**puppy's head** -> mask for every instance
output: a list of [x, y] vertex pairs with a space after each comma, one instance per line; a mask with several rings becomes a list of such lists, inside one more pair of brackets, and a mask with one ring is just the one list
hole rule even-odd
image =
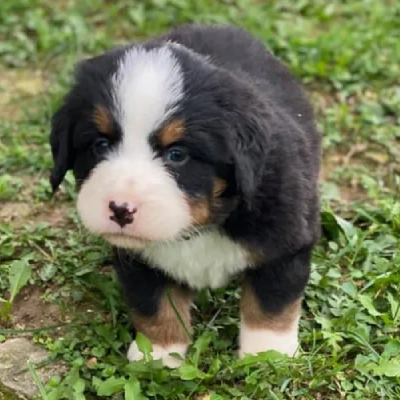
[[250, 206], [263, 172], [263, 159], [268, 146], [268, 135], [262, 103], [245, 82], [239, 82], [226, 72], [211, 65], [203, 58], [181, 46], [170, 43], [158, 47], [143, 46], [118, 49], [78, 64], [74, 84], [52, 121], [51, 144], [54, 162], [51, 181], [54, 191], [59, 186], [68, 170], [72, 169], [77, 182], [78, 191], [77, 208], [84, 225], [93, 233], [101, 235], [117, 246], [134, 247], [138, 242], [172, 240], [207, 227], [221, 224], [241, 203]]

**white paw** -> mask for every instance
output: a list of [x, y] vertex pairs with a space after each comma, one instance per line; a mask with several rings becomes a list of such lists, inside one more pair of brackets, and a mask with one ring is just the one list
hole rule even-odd
[[264, 329], [253, 329], [243, 324], [242, 323], [240, 335], [240, 344], [239, 357], [242, 357], [247, 354], [255, 354], [270, 350], [275, 350], [293, 357], [298, 349], [298, 332], [297, 323], [291, 330], [283, 332]]
[[[161, 359], [164, 366], [171, 368], [178, 368], [182, 364], [182, 360], [181, 360], [170, 355], [172, 353], [177, 353], [184, 359], [188, 345], [184, 344], [177, 344], [164, 347], [158, 346], [160, 345], [153, 344], [153, 349], [152, 356], [154, 360]], [[143, 359], [143, 353], [140, 352], [136, 344], [136, 341], [133, 341], [130, 346], [127, 355], [128, 361], [135, 361]]]

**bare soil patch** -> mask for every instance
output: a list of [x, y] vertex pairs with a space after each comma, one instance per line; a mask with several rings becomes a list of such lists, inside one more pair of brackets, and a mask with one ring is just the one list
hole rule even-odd
[[30, 204], [22, 202], [0, 202], [0, 220], [6, 223], [10, 223], [20, 225], [23, 220], [27, 218], [31, 211], [32, 207]]
[[33, 202], [25, 201], [0, 202], [0, 221], [10, 224], [16, 228], [41, 222], [47, 223], [54, 227], [63, 227], [69, 224], [68, 214], [73, 210], [73, 205], [65, 202], [55, 203], [45, 203], [33, 204]]
[[61, 307], [43, 300], [42, 295], [45, 293], [37, 287], [32, 286], [21, 291], [12, 307], [12, 318], [11, 322], [14, 329], [35, 329], [59, 324], [65, 322], [65, 318], [62, 311]]
[[[346, 154], [334, 153], [325, 156], [322, 162], [320, 173], [320, 181], [334, 182], [338, 187], [340, 194], [340, 203], [350, 203], [361, 199], [366, 196], [365, 190], [360, 186], [358, 181], [349, 181], [335, 182], [336, 181], [330, 177], [336, 167], [341, 166], [347, 166], [350, 162], [348, 159]], [[350, 165], [349, 168], [353, 168]]]
[[22, 114], [21, 100], [31, 98], [38, 95], [46, 89], [47, 84], [43, 76], [43, 72], [39, 70], [2, 69], [0, 72], [0, 116], [8, 119], [9, 120], [17, 120], [21, 118]]
[[40, 222], [44, 222], [49, 223], [53, 227], [62, 227], [68, 225], [69, 221], [68, 216], [72, 209], [71, 205], [67, 203], [60, 203], [56, 204], [43, 204], [34, 208], [30, 216], [30, 221]]

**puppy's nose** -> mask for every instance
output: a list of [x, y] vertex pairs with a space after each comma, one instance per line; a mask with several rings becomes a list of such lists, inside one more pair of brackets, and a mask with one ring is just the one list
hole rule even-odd
[[109, 201], [109, 208], [113, 214], [108, 218], [117, 223], [122, 229], [126, 225], [132, 223], [134, 219], [133, 215], [137, 212], [137, 209], [131, 205], [125, 202], [120, 205], [113, 201]]

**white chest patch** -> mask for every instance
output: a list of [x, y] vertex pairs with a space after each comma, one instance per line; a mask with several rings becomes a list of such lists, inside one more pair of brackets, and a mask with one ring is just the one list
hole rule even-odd
[[212, 288], [216, 288], [224, 286], [235, 275], [249, 266], [250, 260], [249, 253], [240, 245], [234, 242], [224, 235], [216, 231], [211, 231], [202, 234], [190, 240], [171, 243], [164, 242], [148, 246], [139, 250], [144, 259], [161, 269], [167, 274], [179, 282], [185, 283], [195, 289]]

